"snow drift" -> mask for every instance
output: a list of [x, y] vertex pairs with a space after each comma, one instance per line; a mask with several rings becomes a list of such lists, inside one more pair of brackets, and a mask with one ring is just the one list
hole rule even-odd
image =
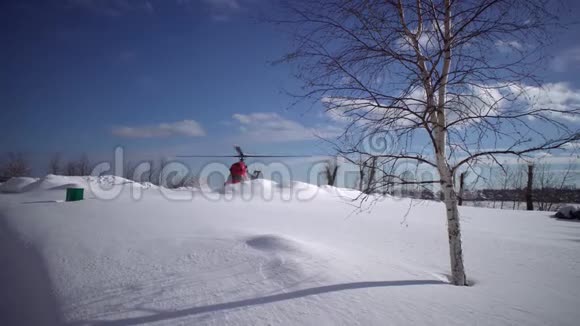
[[35, 178], [25, 177], [16, 177], [10, 179], [4, 183], [0, 184], [0, 192], [7, 193], [20, 193], [25, 191], [30, 190], [30, 186], [39, 180]]
[[564, 219], [580, 219], [580, 207], [577, 205], [564, 205], [560, 207], [559, 207], [557, 211], [554, 216], [557, 218]]
[[[440, 203], [387, 197], [375, 202], [372, 210], [354, 215], [356, 191], [295, 183], [286, 185], [263, 180], [209, 193], [198, 192], [187, 200], [176, 200], [161, 191], [145, 191], [137, 200], [131, 193], [140, 186], [122, 178], [95, 178], [65, 179], [52, 177], [27, 183], [37, 185], [21, 193], [0, 195], [0, 282], [1, 324], [133, 325], [138, 324], [181, 325], [430, 325], [434, 324], [457, 325], [576, 325], [580, 315], [577, 286], [580, 261], [580, 229], [577, 223], [547, 218], [548, 212], [506, 211], [467, 207], [461, 207], [467, 272], [472, 287], [455, 287], [446, 283], [449, 264], [444, 208]], [[95, 197], [79, 202], [55, 202], [63, 196], [62, 184], [110, 185], [121, 190], [118, 196], [105, 201]], [[264, 188], [274, 194], [270, 199], [262, 196]], [[316, 192], [316, 196], [306, 196], [298, 191], [301, 186], [305, 193]]]

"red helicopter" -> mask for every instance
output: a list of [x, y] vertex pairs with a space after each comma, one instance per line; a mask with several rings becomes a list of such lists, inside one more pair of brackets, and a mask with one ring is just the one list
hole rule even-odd
[[310, 156], [298, 155], [258, 155], [252, 154], [248, 155], [243, 152], [240, 146], [234, 146], [234, 148], [238, 154], [236, 155], [180, 155], [176, 157], [185, 158], [200, 157], [211, 158], [226, 157], [239, 158], [238, 162], [232, 164], [230, 168], [230, 174], [225, 184], [234, 184], [251, 179], [258, 179], [261, 175], [261, 171], [255, 170], [249, 176], [247, 166], [245, 163], [245, 158], [277, 158], [300, 157], [308, 157]]

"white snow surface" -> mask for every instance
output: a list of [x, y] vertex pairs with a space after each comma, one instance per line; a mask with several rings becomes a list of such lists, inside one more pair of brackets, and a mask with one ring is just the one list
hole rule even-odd
[[[372, 210], [355, 213], [357, 191], [297, 183], [282, 185], [264, 179], [226, 187], [220, 192], [206, 193], [202, 190], [191, 190], [192, 198], [171, 199], [156, 187], [145, 185], [143, 196], [136, 200], [131, 192], [136, 184], [118, 177], [63, 177], [50, 175], [39, 180], [11, 182], [21, 184], [19, 193], [0, 193], [0, 325], [7, 325], [348, 325], [577, 325], [580, 316], [580, 223], [553, 219], [548, 212], [511, 211], [469, 207], [461, 207], [465, 259], [470, 287], [458, 287], [447, 284], [449, 259], [444, 206], [440, 203], [387, 197], [372, 203]], [[91, 191], [84, 201], [64, 202], [64, 188], [71, 185], [105, 184], [124, 188], [114, 199], [98, 200]]]

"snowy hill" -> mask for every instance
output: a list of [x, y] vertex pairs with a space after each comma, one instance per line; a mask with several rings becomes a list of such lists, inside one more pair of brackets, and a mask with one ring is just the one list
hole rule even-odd
[[[462, 208], [467, 277], [475, 284], [471, 287], [457, 287], [447, 284], [448, 254], [444, 209], [440, 203], [389, 198], [378, 201], [371, 211], [355, 214], [352, 199], [358, 195], [356, 191], [296, 183], [282, 186], [266, 179], [227, 187], [219, 192], [183, 190], [193, 196], [175, 198], [150, 187], [119, 178], [71, 178], [48, 176], [38, 180], [12, 181], [13, 193], [0, 194], [0, 281], [1, 325], [60, 324], [83, 325], [130, 325], [148, 323], [159, 325], [422, 325], [444, 324], [449, 325], [576, 325], [580, 319], [578, 283], [580, 279], [580, 223], [553, 220], [541, 212], [504, 211], [469, 207]], [[70, 184], [93, 186], [99, 182], [122, 188], [117, 196], [109, 200], [96, 199], [92, 192], [81, 202], [57, 202], [64, 199], [64, 187]], [[138, 186], [145, 190], [137, 200], [132, 192]]]
[[113, 187], [118, 187], [130, 185], [142, 188], [150, 188], [155, 185], [149, 183], [141, 184], [135, 182], [121, 177], [108, 175], [99, 177], [89, 176], [62, 176], [50, 174], [42, 178], [18, 177], [9, 179], [8, 181], [0, 185], [0, 193], [17, 193], [47, 190], [63, 190], [70, 187], [80, 187], [88, 190], [100, 188], [109, 189]]

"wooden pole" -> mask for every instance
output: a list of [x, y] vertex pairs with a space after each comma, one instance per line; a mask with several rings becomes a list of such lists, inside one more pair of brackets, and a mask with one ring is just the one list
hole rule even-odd
[[463, 200], [464, 182], [465, 176], [465, 172], [462, 172], [460, 175], [459, 195], [458, 198], [458, 206], [462, 206]]

